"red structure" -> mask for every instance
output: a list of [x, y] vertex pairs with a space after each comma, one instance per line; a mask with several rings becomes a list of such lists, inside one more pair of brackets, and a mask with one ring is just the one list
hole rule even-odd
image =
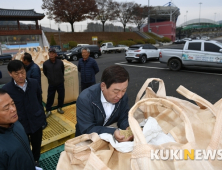
[[[159, 35], [170, 38], [173, 41], [175, 41], [176, 35], [176, 23], [171, 21], [163, 21], [165, 22], [150, 23], [150, 28], [151, 32], [153, 32]], [[143, 32], [148, 32], [147, 24], [144, 28], [143, 26]]]
[[[180, 14], [180, 9], [175, 5], [171, 2], [169, 2], [163, 6], [155, 6], [150, 13], [150, 29], [149, 31], [157, 34], [162, 36], [170, 38], [173, 41], [175, 41], [176, 33], [176, 25], [177, 19]], [[148, 32], [148, 29], [146, 24], [145, 26], [141, 28], [143, 32]]]

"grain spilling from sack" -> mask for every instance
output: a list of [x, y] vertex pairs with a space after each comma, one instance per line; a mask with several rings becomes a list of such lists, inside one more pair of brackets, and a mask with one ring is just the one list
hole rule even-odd
[[133, 134], [130, 128], [126, 130], [120, 130], [120, 135], [124, 136], [126, 139], [132, 136], [133, 136]]

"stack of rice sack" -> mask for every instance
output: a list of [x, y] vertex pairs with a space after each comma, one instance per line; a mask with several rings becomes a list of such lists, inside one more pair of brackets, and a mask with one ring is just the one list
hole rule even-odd
[[[77, 66], [72, 63], [67, 61], [68, 60], [62, 60], [64, 64], [65, 68], [65, 77], [64, 75], [65, 81], [65, 97], [64, 104], [72, 102], [77, 100], [79, 93], [79, 88], [78, 71]], [[14, 57], [14, 59], [21, 60], [22, 60], [22, 57], [25, 52], [30, 53], [32, 56], [33, 61], [40, 67], [41, 71], [41, 78], [42, 90], [42, 94], [43, 102], [46, 103], [47, 101], [47, 97], [48, 81], [44, 74], [43, 73], [43, 63], [47, 60], [49, 59], [48, 52], [48, 47], [44, 47], [43, 49], [39, 46], [38, 48], [37, 46], [37, 51], [33, 48], [19, 49], [19, 51]], [[56, 94], [53, 106], [56, 106], [58, 103], [58, 95], [56, 92]]]

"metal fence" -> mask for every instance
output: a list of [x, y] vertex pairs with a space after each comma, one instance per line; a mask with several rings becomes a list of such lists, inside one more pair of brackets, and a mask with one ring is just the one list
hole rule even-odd
[[[74, 32], [102, 32], [103, 30], [103, 28], [101, 24], [93, 23], [89, 23], [91, 24], [79, 25], [73, 25], [74, 29]], [[41, 26], [45, 33], [46, 32], [57, 32], [59, 29], [60, 27], [60, 31], [65, 32], [71, 32], [72, 30], [71, 25], [69, 24], [41, 24]], [[111, 24], [105, 24], [104, 28], [104, 32], [123, 32], [124, 30], [122, 26], [119, 26]], [[133, 30], [132, 25], [131, 27], [130, 25], [126, 27], [126, 31], [128, 32]]]

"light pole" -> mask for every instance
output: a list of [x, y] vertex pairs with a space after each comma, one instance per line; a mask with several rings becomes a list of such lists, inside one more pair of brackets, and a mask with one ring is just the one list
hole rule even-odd
[[215, 17], [214, 16], [215, 23], [216, 25], [216, 14], [218, 13], [214, 13]]
[[186, 15], [184, 15], [184, 27], [186, 23]]
[[59, 35], [60, 47], [62, 49], [60, 36], [60, 30], [61, 32], [60, 27], [58, 23], [58, 29]]
[[201, 10], [201, 6], [202, 2], [198, 3], [200, 4], [199, 17], [199, 26], [200, 24], [200, 20]]
[[148, 17], [147, 21], [148, 31], [149, 33], [150, 27], [149, 19], [150, 15], [149, 17], [150, 8], [149, 10], [150, 3], [150, 0], [148, 0]]
[[186, 24], [187, 26], [187, 21], [188, 11], [186, 11]]

